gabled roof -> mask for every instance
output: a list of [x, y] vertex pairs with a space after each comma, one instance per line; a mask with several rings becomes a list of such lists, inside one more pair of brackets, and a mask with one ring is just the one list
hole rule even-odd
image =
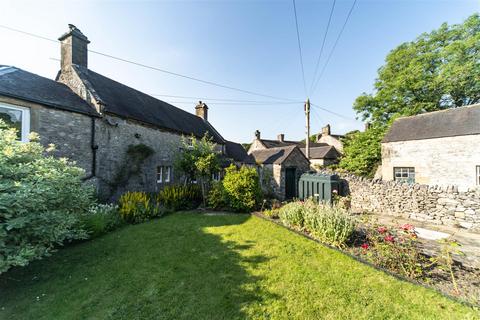
[[[260, 149], [254, 150], [251, 154], [254, 158], [256, 163], [263, 164], [280, 164], [284, 162], [290, 155], [294, 150], [298, 150], [298, 147], [294, 145], [290, 145], [292, 146], [276, 147], [278, 148]], [[306, 162], [308, 160], [305, 158]]]
[[90, 115], [95, 115], [99, 116], [95, 110], [82, 99], [73, 92], [65, 85], [55, 81], [26, 71], [15, 67], [6, 66], [0, 65], [0, 95], [19, 99], [52, 107], [59, 109], [75, 112]]
[[[285, 141], [274, 140], [260, 139], [260, 142], [267, 148], [274, 148], [288, 146], [297, 145], [295, 146], [303, 147], [305, 146], [305, 142], [293, 141], [289, 141], [283, 140]], [[318, 143], [310, 142], [310, 146], [312, 147], [317, 146], [326, 146], [329, 144], [323, 143]]]
[[224, 143], [225, 141], [222, 137], [210, 124], [199, 117], [130, 87], [83, 67], [75, 66], [75, 69], [80, 77], [88, 82], [95, 91], [98, 97], [105, 106], [104, 111], [124, 118], [136, 120], [162, 128], [176, 132], [188, 135], [192, 134], [198, 137], [202, 137], [207, 133], [216, 143]]
[[[331, 146], [322, 146], [318, 147], [314, 147], [310, 148], [310, 159], [336, 159], [340, 157], [340, 153], [337, 151], [335, 147]], [[305, 148], [301, 148], [302, 153], [305, 154]]]
[[414, 116], [399, 118], [395, 120], [385, 136], [382, 142], [390, 142], [416, 140], [449, 137], [467, 135], [480, 134], [480, 104], [475, 105], [439, 111], [422, 114]]
[[252, 156], [248, 155], [247, 151], [245, 149], [241, 144], [230, 141], [225, 141], [226, 152], [226, 156], [231, 159], [237, 162], [241, 162], [247, 164], [255, 164], [255, 161]]

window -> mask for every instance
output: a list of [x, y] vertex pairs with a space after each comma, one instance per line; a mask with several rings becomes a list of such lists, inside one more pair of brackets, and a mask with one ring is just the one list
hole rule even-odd
[[30, 132], [30, 113], [28, 108], [26, 108], [4, 104], [0, 104], [0, 119], [6, 123], [8, 127], [16, 128], [18, 132], [18, 139], [24, 142], [28, 142], [28, 136]]
[[157, 183], [168, 183], [172, 181], [172, 167], [170, 166], [158, 166], [157, 169]]
[[394, 167], [394, 180], [396, 181], [410, 183], [415, 183], [415, 168], [411, 167]]
[[212, 174], [212, 180], [215, 181], [220, 181], [221, 174], [219, 173], [221, 172], [216, 172]]
[[479, 185], [480, 185], [480, 165], [476, 166], [476, 184]]

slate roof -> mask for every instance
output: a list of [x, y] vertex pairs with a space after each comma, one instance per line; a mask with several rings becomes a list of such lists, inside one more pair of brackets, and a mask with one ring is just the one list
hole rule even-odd
[[95, 110], [82, 99], [74, 93], [65, 85], [55, 81], [26, 71], [15, 67], [0, 65], [0, 95], [25, 100], [31, 102], [36, 103], [55, 108], [84, 114], [91, 115], [98, 115]]
[[[305, 146], [305, 142], [291, 141], [284, 141], [274, 140], [260, 139], [261, 143], [267, 148], [272, 148], [296, 145], [300, 147], [304, 147]], [[329, 144], [323, 143], [317, 143], [311, 142], [310, 145], [311, 147], [318, 146], [326, 146]]]
[[294, 150], [299, 148], [295, 145], [289, 145], [291, 146], [286, 146], [274, 148], [254, 150], [251, 154], [254, 158], [256, 163], [265, 164], [279, 164], [283, 163]]
[[75, 66], [76, 71], [82, 79], [87, 81], [92, 87], [105, 107], [104, 111], [125, 118], [139, 121], [180, 133], [189, 135], [193, 134], [198, 137], [202, 137], [207, 133], [218, 143], [224, 143], [225, 141], [222, 137], [210, 124], [199, 117], [130, 87], [95, 72], [81, 67]]
[[255, 160], [249, 155], [245, 149], [241, 144], [230, 141], [225, 141], [226, 152], [226, 156], [231, 159], [237, 162], [241, 162], [247, 164], [255, 164]]
[[[340, 153], [337, 151], [335, 147], [331, 146], [321, 146], [319, 147], [314, 147], [310, 148], [310, 158], [313, 159], [336, 159], [340, 157]], [[305, 155], [305, 152], [306, 148], [301, 148], [302, 153]]]
[[383, 143], [390, 142], [416, 140], [449, 137], [467, 135], [480, 134], [480, 104], [475, 105], [427, 113], [409, 117], [399, 118], [395, 120], [382, 141]]

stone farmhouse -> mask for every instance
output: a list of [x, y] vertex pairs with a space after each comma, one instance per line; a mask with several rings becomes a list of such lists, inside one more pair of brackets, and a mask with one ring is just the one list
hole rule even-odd
[[[271, 188], [275, 196], [281, 199], [288, 199], [297, 196], [298, 181], [301, 174], [310, 170], [313, 168], [318, 169], [330, 164], [337, 163], [341, 154], [336, 147], [325, 142], [314, 142], [310, 143], [310, 160], [305, 157], [305, 143], [303, 142], [285, 140], [284, 134], [279, 134], [277, 140], [262, 139], [260, 131], [256, 130], [254, 138], [248, 152], [254, 159], [261, 169], [262, 183], [266, 188]], [[329, 137], [330, 133], [330, 126], [328, 126], [328, 135], [325, 129], [322, 135], [324, 140], [335, 142], [335, 137]]]
[[409, 117], [396, 119], [382, 141], [382, 164], [381, 169], [382, 179], [388, 181], [396, 181], [421, 184], [442, 187], [454, 187], [461, 191], [480, 187], [480, 104], [475, 105], [427, 113]]
[[52, 143], [56, 145], [55, 155], [73, 160], [86, 171], [85, 179], [96, 186], [101, 199], [114, 199], [127, 190], [138, 190], [154, 192], [171, 183], [179, 182], [181, 177], [174, 172], [173, 165], [174, 154], [180, 150], [182, 138], [194, 136], [200, 138], [207, 135], [216, 143], [217, 149], [230, 162], [241, 164], [248, 156], [243, 148], [239, 152], [239, 145], [225, 140], [208, 121], [208, 106], [201, 102], [195, 107], [196, 115], [194, 115], [95, 72], [88, 68], [88, 38], [74, 25], [69, 25], [69, 31], [60, 37], [61, 45], [61, 68], [54, 81], [11, 66], [0, 66], [0, 118], [19, 129], [19, 139], [26, 142], [31, 131], [37, 132], [41, 137], [41, 142], [45, 145]]
[[332, 134], [331, 133], [331, 128], [330, 124], [327, 124], [326, 126], [322, 128], [322, 132], [317, 135], [317, 139], [316, 142], [319, 143], [326, 143], [327, 145], [335, 147], [336, 151], [338, 151], [341, 155], [343, 152], [343, 145], [342, 138], [344, 138], [344, 135]]

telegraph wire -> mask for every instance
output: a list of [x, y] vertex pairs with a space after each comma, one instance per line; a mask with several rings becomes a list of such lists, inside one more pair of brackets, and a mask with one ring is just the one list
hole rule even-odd
[[[295, 100], [286, 98], [278, 97], [270, 95], [259, 93], [254, 91], [246, 90], [234, 87], [211, 81], [205, 80], [198, 78], [178, 73], [155, 67], [151, 66], [145, 64], [122, 58], [108, 54], [93, 50], [87, 50], [90, 52], [102, 56], [126, 63], [142, 67], [148, 69], [175, 76], [206, 84], [222, 88], [253, 95], [270, 98], [277, 100], [290, 101], [294, 102]], [[0, 24], [0, 28], [23, 34], [45, 40], [57, 43], [60, 43], [60, 41], [46, 37], [36, 34], [13, 28]]]
[[293, 5], [295, 21], [296, 31], [298, 46], [300, 63], [301, 67], [302, 77], [305, 94], [306, 95], [308, 95], [306, 84], [304, 67], [302, 51], [301, 46], [301, 42], [299, 32], [298, 21], [297, 16], [296, 5], [295, 0], [291, 0], [293, 1]]
[[343, 33], [352, 13], [355, 7], [357, 0], [354, 0], [352, 5], [349, 11], [341, 29], [336, 39], [327, 59], [317, 80], [315, 83], [314, 88], [313, 86], [312, 94], [314, 93], [317, 86], [324, 73], [327, 66], [330, 61], [338, 43]]
[[318, 58], [316, 64], [312, 83], [310, 87], [310, 94], [314, 93], [313, 92], [313, 87], [317, 75], [320, 62], [322, 54], [324, 50], [325, 45], [327, 36], [328, 34], [332, 18], [336, 2], [336, 0], [333, 0], [333, 3], [330, 12], [328, 20], [327, 25], [323, 38], [321, 47]]
[[349, 117], [335, 112], [328, 109], [320, 106], [313, 103], [311, 103], [311, 105], [319, 109], [337, 116], [343, 118], [347, 120], [358, 122], [360, 122], [359, 120], [352, 118]]

